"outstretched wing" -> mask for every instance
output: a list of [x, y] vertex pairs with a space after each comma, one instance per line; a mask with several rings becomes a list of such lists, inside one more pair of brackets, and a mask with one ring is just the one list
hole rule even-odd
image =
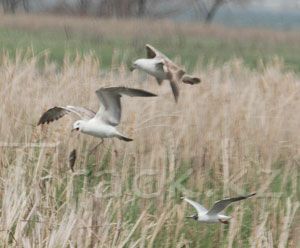
[[154, 58], [159, 58], [167, 60], [171, 61], [170, 60], [165, 54], [164, 54], [152, 46], [148, 44], [146, 44], [147, 58], [151, 59]]
[[185, 73], [185, 71], [180, 68], [175, 64], [171, 61], [165, 61], [165, 69], [167, 72], [167, 77], [170, 82], [170, 85], [176, 102], [178, 101], [179, 93], [179, 88], [178, 83], [182, 77]]
[[[168, 74], [168, 80], [170, 81], [170, 85], [176, 102], [178, 101], [179, 94], [179, 90], [178, 83], [179, 81], [185, 73], [185, 70], [184, 70], [177, 65], [164, 54], [156, 49], [152, 46], [148, 44], [146, 45], [147, 53], [147, 58], [155, 58], [160, 59], [163, 61], [157, 64], [160, 68], [158, 68], [164, 71]], [[158, 81], [159, 85], [162, 82]]]
[[124, 87], [109, 87], [107, 88], [100, 88], [100, 89], [96, 91], [96, 93], [100, 101], [101, 105], [98, 112], [97, 111], [96, 117], [102, 121], [110, 125], [116, 126], [120, 123], [121, 115], [121, 103], [120, 99], [122, 95], [125, 95], [133, 97], [137, 96], [138, 97], [149, 97], [158, 96], [154, 94], [143, 90]]
[[207, 215], [214, 215], [219, 213], [223, 210], [229, 205], [234, 202], [243, 200], [255, 195], [257, 193], [253, 193], [245, 196], [241, 196], [232, 198], [228, 198], [223, 200], [217, 201], [213, 206], [207, 213]]
[[179, 88], [177, 83], [178, 82], [172, 79], [171, 79], [169, 80], [173, 95], [174, 95], [174, 98], [176, 103], [178, 102], [179, 92]]
[[184, 200], [193, 206], [197, 211], [198, 215], [202, 215], [206, 213], [208, 210], [200, 204], [196, 202], [184, 197], [183, 200]]
[[78, 116], [79, 118], [84, 119], [90, 119], [94, 117], [95, 116], [95, 112], [86, 108], [82, 107], [71, 106], [68, 106], [64, 107], [54, 107], [50, 109], [43, 113], [43, 114], [40, 118], [37, 125], [43, 124], [52, 122], [61, 118], [67, 114], [72, 113]]

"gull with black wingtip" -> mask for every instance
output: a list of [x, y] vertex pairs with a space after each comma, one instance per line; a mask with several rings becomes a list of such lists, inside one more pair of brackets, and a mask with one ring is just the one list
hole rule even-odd
[[230, 216], [225, 215], [221, 213], [224, 209], [232, 203], [235, 202], [239, 201], [244, 200], [255, 195], [257, 193], [253, 193], [248, 195], [231, 198], [227, 198], [216, 202], [215, 203], [210, 210], [208, 210], [200, 204], [187, 198], [183, 197], [183, 200], [187, 202], [193, 206], [197, 211], [197, 214], [195, 214], [191, 216], [187, 216], [187, 218], [191, 218], [197, 221], [207, 223], [217, 223], [219, 222], [225, 224], [229, 224]]
[[38, 125], [48, 123], [59, 119], [65, 115], [70, 113], [74, 114], [80, 118], [80, 120], [77, 120], [73, 125], [72, 131], [76, 130], [86, 134], [101, 138], [111, 138], [115, 137], [126, 142], [134, 140], [127, 137], [118, 131], [115, 127], [119, 125], [121, 117], [121, 97], [125, 95], [133, 97], [153, 97], [158, 96], [153, 93], [138, 89], [129, 88], [125, 87], [108, 87], [106, 88], [101, 88], [98, 90], [96, 92], [101, 105], [97, 113], [93, 111], [83, 107], [68, 106], [64, 107], [55, 107], [48, 110], [41, 116]]

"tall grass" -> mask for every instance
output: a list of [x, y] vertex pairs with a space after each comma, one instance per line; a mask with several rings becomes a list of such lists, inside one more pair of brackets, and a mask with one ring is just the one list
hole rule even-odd
[[46, 50], [49, 51], [50, 59], [61, 64], [66, 54], [75, 57], [76, 53], [85, 54], [92, 50], [100, 58], [102, 69], [109, 69], [113, 54], [116, 50], [120, 51], [119, 61], [130, 61], [145, 55], [145, 44], [150, 43], [173, 58], [179, 54], [184, 61], [188, 69], [193, 69], [198, 60], [204, 65], [212, 63], [221, 65], [226, 61], [236, 58], [243, 58], [245, 64], [251, 68], [258, 68], [257, 60], [270, 61], [276, 55], [284, 59], [286, 68], [300, 72], [299, 46], [300, 40], [299, 32], [293, 31], [275, 31], [263, 29], [237, 28], [222, 27], [213, 25], [209, 26], [196, 23], [175, 23], [169, 20], [138, 20], [134, 19], [126, 20], [74, 17], [68, 16], [34, 15], [0, 15], [0, 47], [10, 53], [13, 58], [17, 49], [25, 49], [30, 47], [36, 55]]
[[[40, 58], [20, 53], [12, 60], [4, 53], [0, 60], [0, 104], [1, 108], [0, 133], [1, 140], [0, 169], [1, 204], [0, 233], [0, 246], [41, 247], [297, 247], [299, 225], [295, 220], [299, 206], [300, 118], [300, 79], [292, 73], [283, 72], [281, 62], [277, 59], [255, 71], [248, 70], [240, 60], [234, 60], [217, 67], [213, 65], [205, 68], [196, 65], [195, 74], [200, 74], [204, 82], [195, 86], [181, 85], [179, 104], [174, 103], [168, 84], [159, 87], [153, 79], [137, 73], [130, 74], [124, 65], [112, 64], [112, 71], [104, 73], [97, 59], [93, 56], [77, 57], [73, 60], [66, 58], [60, 68], [46, 59], [43, 68], [37, 65]], [[128, 143], [117, 140], [107, 140], [97, 150], [90, 152], [99, 140], [80, 134], [69, 133], [73, 118], [66, 117], [48, 126], [35, 127], [42, 112], [55, 105], [73, 104], [98, 109], [98, 101], [94, 91], [100, 87], [122, 85], [146, 89], [160, 94], [156, 99], [123, 98], [123, 115], [120, 130], [134, 138], [133, 142]], [[198, 201], [208, 207], [219, 198], [257, 191], [257, 197], [236, 204], [226, 212], [234, 217], [229, 225], [204, 225], [184, 218], [195, 210], [179, 200], [182, 194]], [[68, 167], [68, 154], [75, 147], [78, 153], [74, 174]]]

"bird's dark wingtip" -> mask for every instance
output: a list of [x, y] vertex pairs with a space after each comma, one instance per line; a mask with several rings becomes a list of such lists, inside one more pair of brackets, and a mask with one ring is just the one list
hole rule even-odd
[[39, 120], [37, 124], [37, 126], [44, 124], [46, 123], [44, 122], [42, 117], [44, 116], [42, 116]]
[[148, 91], [142, 90], [141, 90], [139, 91], [143, 94], [140, 96], [151, 97], [157, 97], [158, 95], [154, 93]]

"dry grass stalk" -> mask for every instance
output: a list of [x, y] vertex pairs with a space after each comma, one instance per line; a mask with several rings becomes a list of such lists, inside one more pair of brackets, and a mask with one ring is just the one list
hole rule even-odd
[[[97, 59], [87, 56], [83, 58], [77, 57], [74, 62], [66, 59], [60, 71], [55, 72], [49, 63], [43, 70], [38, 67], [38, 58], [18, 54], [12, 62], [4, 52], [0, 60], [0, 103], [1, 109], [0, 132], [1, 142], [0, 165], [0, 187], [1, 201], [0, 242], [2, 246], [46, 247], [87, 247], [91, 245], [101, 247], [152, 247], [158, 243], [169, 247], [179, 244], [192, 247], [203, 245], [210, 247], [220, 244], [234, 246], [235, 242], [250, 247], [286, 246], [295, 242], [293, 219], [298, 206], [299, 168], [297, 164], [300, 153], [299, 117], [300, 107], [300, 80], [295, 74], [282, 71], [279, 61], [275, 61], [257, 71], [250, 71], [238, 60], [229, 62], [221, 67], [210, 67], [198, 73], [203, 75], [203, 83], [195, 87], [181, 85], [182, 96], [176, 106], [166, 85], [158, 87], [150, 77], [141, 85], [136, 80], [139, 75], [126, 73], [122, 68], [106, 75], [102, 70]], [[88, 151], [97, 143], [96, 139], [82, 135], [70, 135], [71, 118], [65, 118], [56, 123], [42, 128], [34, 126], [43, 110], [55, 105], [76, 104], [96, 109], [99, 105], [93, 92], [100, 87], [119, 84], [146, 89], [160, 94], [157, 99], [124, 99], [124, 117], [121, 129], [132, 134], [134, 141], [129, 144], [116, 140], [108, 140], [94, 153], [88, 156]], [[183, 217], [190, 209], [184, 208], [179, 199], [182, 192], [191, 195], [207, 207], [224, 194], [234, 195], [254, 191], [260, 192], [259, 196], [244, 203], [240, 207], [228, 233], [218, 226], [208, 227], [187, 221]], [[75, 148], [79, 154], [74, 174], [68, 170], [67, 152]], [[16, 149], [15, 143], [36, 144]], [[47, 144], [58, 144], [57, 147], [38, 147]], [[224, 192], [224, 178], [226, 182], [228, 192]], [[221, 143], [228, 138], [227, 146]]]

